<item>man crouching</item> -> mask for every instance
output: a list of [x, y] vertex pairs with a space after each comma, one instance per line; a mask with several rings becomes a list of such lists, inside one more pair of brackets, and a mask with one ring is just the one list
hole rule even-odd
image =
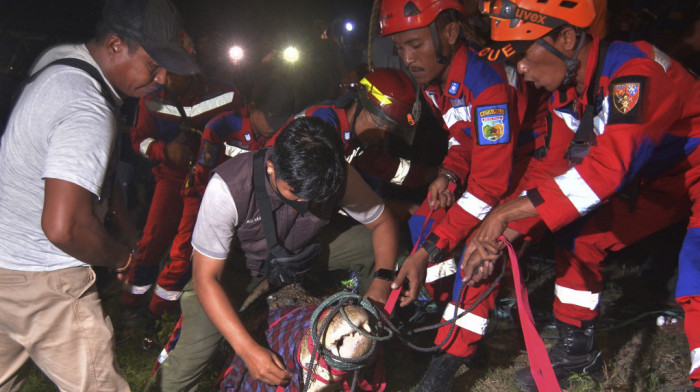
[[[232, 291], [244, 294], [247, 288], [266, 277], [273, 285], [294, 282], [318, 260], [314, 260], [316, 236], [339, 207], [369, 230], [365, 241], [354, 232], [344, 238], [343, 233], [329, 244], [328, 269], [350, 268], [369, 270], [394, 270], [398, 244], [398, 229], [396, 221], [380, 199], [344, 159], [341, 138], [328, 124], [317, 118], [301, 117], [293, 121], [281, 131], [273, 147], [235, 157], [216, 168], [205, 192], [193, 234], [193, 278], [181, 298], [182, 328], [177, 344], [151, 380], [167, 391], [187, 390], [196, 384], [223, 336], [242, 359], [253, 379], [269, 385], [287, 385], [292, 377], [277, 354], [257, 343], [238, 316], [239, 301], [226, 294]], [[375, 277], [364, 295], [376, 303], [384, 303], [390, 294], [390, 281]], [[343, 258], [356, 253], [347, 247], [368, 249], [370, 238], [375, 257], [349, 263]], [[235, 275], [226, 271], [231, 268], [240, 270]], [[273, 229], [264, 228], [273, 220]]]

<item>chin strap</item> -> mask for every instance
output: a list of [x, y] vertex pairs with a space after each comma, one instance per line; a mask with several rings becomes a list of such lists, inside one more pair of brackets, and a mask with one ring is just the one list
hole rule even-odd
[[451, 59], [441, 54], [440, 49], [440, 44], [436, 26], [434, 22], [429, 25], [429, 27], [435, 51], [437, 58], [437, 62], [441, 64], [448, 64]]
[[566, 85], [573, 81], [580, 62], [577, 58], [579, 52], [585, 40], [585, 33], [577, 29], [576, 34], [579, 41], [572, 58], [569, 58], [540, 37], [535, 42], [562, 60], [567, 65], [567, 71], [561, 85]]

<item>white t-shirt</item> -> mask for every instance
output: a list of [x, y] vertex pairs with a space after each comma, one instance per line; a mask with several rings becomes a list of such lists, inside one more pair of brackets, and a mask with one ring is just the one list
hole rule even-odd
[[[99, 83], [82, 70], [64, 65], [54, 65], [41, 72], [25, 86], [14, 107], [0, 143], [0, 267], [13, 270], [32, 271], [48, 271], [86, 265], [57, 248], [47, 239], [41, 227], [41, 220], [44, 198], [44, 178], [51, 178], [69, 181], [86, 189], [95, 195], [95, 210], [98, 217], [103, 218], [107, 195], [112, 186], [108, 184], [108, 167], [113, 156], [118, 132], [115, 115], [109, 102], [103, 97]], [[56, 46], [43, 53], [32, 68], [33, 74], [55, 59], [67, 57], [80, 58], [99, 68], [83, 44]], [[116, 104], [122, 104], [112, 86], [108, 86]]]
[[[230, 245], [238, 225], [238, 213], [231, 193], [225, 182], [218, 174], [214, 174], [208, 184], [202, 200], [192, 237], [192, 245], [198, 252], [208, 257], [221, 260], [226, 259], [230, 250]], [[371, 223], [379, 217], [384, 210], [384, 204], [380, 197], [368, 186], [361, 176], [352, 166], [348, 165], [348, 174], [346, 190], [339, 205], [348, 215], [360, 223], [365, 224]]]

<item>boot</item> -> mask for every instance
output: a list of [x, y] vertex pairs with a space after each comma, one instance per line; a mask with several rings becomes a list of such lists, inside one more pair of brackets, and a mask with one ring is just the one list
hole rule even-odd
[[[594, 320], [583, 323], [581, 328], [556, 320], [556, 324], [559, 337], [555, 345], [550, 349], [548, 354], [560, 387], [564, 388], [568, 387], [568, 378], [573, 374], [584, 373], [602, 382], [602, 356], [595, 346], [594, 341]], [[529, 367], [518, 370], [516, 381], [519, 387], [526, 391], [538, 391]]]
[[468, 364], [468, 359], [457, 357], [447, 353], [442, 353], [433, 356], [425, 373], [419, 384], [414, 392], [451, 392], [455, 374], [462, 364]]

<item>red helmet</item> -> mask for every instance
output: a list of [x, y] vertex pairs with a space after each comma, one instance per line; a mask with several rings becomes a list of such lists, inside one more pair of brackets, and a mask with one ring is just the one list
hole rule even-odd
[[363, 108], [391, 125], [409, 144], [412, 140], [412, 134], [410, 128], [414, 126], [418, 119], [420, 107], [416, 99], [416, 89], [410, 79], [403, 71], [393, 68], [376, 68], [363, 77], [359, 83], [358, 96]]
[[464, 7], [461, 1], [457, 0], [382, 0], [380, 10], [379, 18], [381, 30], [381, 36], [384, 36], [408, 30], [425, 27], [431, 24], [441, 12], [449, 9], [453, 9], [464, 14]]

